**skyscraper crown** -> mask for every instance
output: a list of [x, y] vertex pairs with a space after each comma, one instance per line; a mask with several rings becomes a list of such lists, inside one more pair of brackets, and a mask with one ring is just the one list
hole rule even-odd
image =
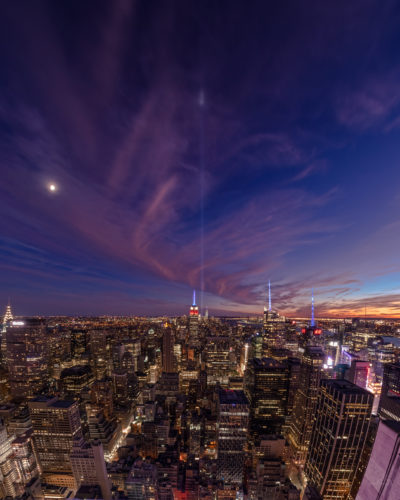
[[6, 308], [6, 312], [4, 316], [3, 323], [5, 324], [8, 322], [13, 320], [13, 314], [12, 316], [11, 306], [10, 302], [9, 302]]

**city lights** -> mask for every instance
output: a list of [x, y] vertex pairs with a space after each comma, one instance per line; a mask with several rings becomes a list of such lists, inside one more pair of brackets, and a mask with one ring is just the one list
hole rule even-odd
[[0, 20], [3, 45], [0, 56], [2, 82], [0, 152], [1, 157], [0, 404], [0, 500], [400, 500], [400, 297], [399, 286], [400, 2], [390, 1], [315, 2], [165, 1], [36, 1], [2, 2]]
[[[15, 318], [10, 302], [5, 308], [1, 344], [3, 366], [8, 370], [0, 381], [0, 388], [9, 400], [19, 400], [28, 404], [15, 419], [15, 428], [26, 425], [35, 436], [42, 436], [37, 449], [43, 474], [59, 474], [65, 450], [72, 446], [70, 466], [64, 468], [57, 481], [73, 486], [75, 480], [100, 485], [103, 497], [109, 499], [113, 482], [119, 483], [119, 470], [129, 470], [124, 488], [130, 492], [138, 480], [142, 488], [150, 485], [142, 476], [155, 479], [158, 467], [173, 467], [190, 476], [194, 466], [211, 491], [216, 481], [225, 482], [237, 493], [244, 494], [243, 477], [248, 466], [248, 489], [263, 499], [270, 494], [265, 478], [284, 492], [288, 481], [298, 494], [311, 484], [329, 496], [341, 487], [333, 476], [325, 486], [318, 482], [321, 475], [331, 478], [331, 470], [326, 468], [324, 456], [328, 453], [347, 471], [344, 479], [347, 489], [353, 486], [352, 476], [358, 473], [346, 456], [357, 456], [366, 468], [369, 454], [361, 454], [369, 419], [378, 414], [391, 419], [400, 418], [398, 365], [381, 360], [398, 360], [400, 345], [395, 336], [399, 322], [370, 322], [361, 328], [355, 319], [338, 333], [338, 319], [312, 319], [288, 318], [265, 306], [261, 316], [253, 318], [201, 318], [194, 300], [184, 316], [172, 317], [83, 317]], [[331, 423], [339, 429], [350, 417], [359, 423], [334, 438], [344, 449], [327, 447], [323, 456], [319, 453], [333, 436], [324, 417], [339, 403], [344, 405], [344, 414]], [[185, 444], [185, 452], [180, 451], [172, 462], [163, 456], [169, 449], [177, 450], [180, 442]], [[33, 470], [39, 470], [27, 436], [23, 449], [31, 458]], [[132, 450], [138, 450], [139, 457], [131, 461]], [[283, 474], [282, 461], [287, 465], [288, 475]], [[266, 459], [269, 465], [265, 471], [262, 465]], [[19, 442], [10, 441], [12, 446], [20, 446]], [[177, 488], [174, 481], [168, 488]]]

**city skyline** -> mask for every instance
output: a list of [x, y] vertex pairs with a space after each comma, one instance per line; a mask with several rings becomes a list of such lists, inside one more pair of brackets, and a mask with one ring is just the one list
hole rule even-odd
[[124, 1], [87, 3], [21, 2], [4, 4], [0, 21], [1, 154], [0, 221], [0, 309], [2, 317], [10, 297], [14, 315], [187, 315], [194, 288], [200, 309], [216, 315], [262, 314], [271, 281], [272, 308], [287, 316], [310, 317], [312, 288], [315, 296], [315, 317], [400, 317], [399, 214], [400, 65], [398, 60], [400, 5], [360, 0], [341, 6], [314, 3], [311, 15], [298, 1], [285, 8], [260, 2], [250, 5], [228, 2], [177, 2], [171, 6]]

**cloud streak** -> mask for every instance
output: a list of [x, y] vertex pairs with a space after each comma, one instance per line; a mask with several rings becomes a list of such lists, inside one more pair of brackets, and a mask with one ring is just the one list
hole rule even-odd
[[[53, 293], [68, 300], [70, 310], [79, 302], [88, 290], [103, 304], [129, 304], [130, 299], [148, 314], [154, 306], [153, 297], [169, 311], [183, 312], [189, 287], [198, 288], [203, 270], [208, 305], [228, 311], [260, 311], [269, 277], [275, 282], [276, 304], [284, 311], [296, 312], [307, 306], [307, 288], [313, 284], [332, 296], [331, 311], [358, 308], [356, 294], [362, 290], [365, 272], [353, 267], [354, 255], [343, 253], [344, 264], [336, 262], [331, 276], [326, 276], [327, 263], [318, 256], [318, 269], [311, 267], [309, 254], [329, 254], [329, 247], [344, 239], [349, 226], [360, 222], [350, 209], [341, 208], [344, 197], [355, 196], [340, 168], [350, 146], [360, 135], [380, 128], [395, 132], [399, 99], [397, 69], [391, 67], [374, 77], [361, 71], [342, 82], [332, 82], [323, 51], [331, 53], [335, 71], [346, 77], [346, 67], [359, 58], [363, 45], [352, 47], [341, 61], [345, 42], [355, 31], [362, 38], [370, 35], [368, 17], [374, 10], [371, 2], [345, 7], [342, 14], [352, 20], [350, 28], [327, 7], [319, 6], [310, 27], [297, 21], [304, 15], [296, 9], [287, 15], [277, 8], [276, 17], [285, 28], [281, 33], [270, 20], [252, 7], [244, 10], [236, 6], [218, 12], [184, 4], [177, 8], [154, 7], [122, 0], [111, 4], [99, 1], [97, 12], [71, 3], [63, 11], [57, 6], [23, 4], [7, 6], [1, 35], [9, 41], [8, 50], [0, 51], [4, 72], [2, 84], [0, 156], [5, 181], [0, 188], [0, 206], [5, 297], [14, 280], [21, 289], [44, 289], [42, 299], [54, 307]], [[245, 16], [241, 39], [225, 20], [238, 20]], [[204, 217], [205, 261], [200, 260], [200, 221]], [[53, 196], [45, 187], [55, 181], [60, 188]], [[366, 263], [377, 249], [365, 246], [364, 255]], [[344, 33], [342, 38], [334, 36], [331, 21]], [[201, 89], [205, 95], [204, 107], [199, 105], [198, 96]], [[205, 214], [200, 215], [201, 196], [205, 196]], [[374, 36], [374, 50], [379, 52], [379, 37]], [[284, 33], [294, 32], [291, 44]], [[290, 276], [295, 261], [299, 271]], [[377, 264], [376, 274], [383, 272], [383, 265]], [[320, 309], [329, 310], [328, 299]], [[360, 196], [353, 203], [366, 203]]]

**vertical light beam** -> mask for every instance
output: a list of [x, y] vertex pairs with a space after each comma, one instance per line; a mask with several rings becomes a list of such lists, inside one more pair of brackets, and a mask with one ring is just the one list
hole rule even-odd
[[310, 323], [313, 328], [315, 326], [314, 309], [314, 298], [313, 287], [312, 289], [312, 293], [311, 310], [311, 323]]
[[199, 94], [198, 103], [200, 111], [200, 142], [199, 146], [200, 150], [199, 152], [200, 166], [200, 309], [200, 314], [203, 314], [204, 290], [204, 175], [205, 165], [204, 126], [204, 118], [205, 96], [204, 90], [201, 89]]
[[271, 290], [270, 279], [268, 282], [268, 289], [269, 305], [269, 309], [267, 310], [271, 311], [272, 310], [271, 305]]

